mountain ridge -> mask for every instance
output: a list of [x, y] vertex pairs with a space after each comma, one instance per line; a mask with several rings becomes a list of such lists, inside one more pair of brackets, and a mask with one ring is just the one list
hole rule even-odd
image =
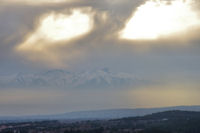
[[42, 115], [24, 116], [17, 116], [13, 117], [9, 116], [5, 117], [0, 117], [0, 120], [77, 120], [75, 119], [84, 120], [103, 119], [116, 119], [128, 117], [132, 117], [143, 116], [166, 111], [178, 110], [183, 111], [195, 111], [200, 112], [200, 105], [195, 105], [197, 106], [174, 106], [170, 107], [152, 108], [144, 108], [126, 109], [110, 109], [85, 111], [79, 111], [64, 113], [60, 114], [46, 115]]
[[39, 73], [25, 74], [19, 73], [13, 76], [1, 77], [0, 78], [0, 86], [6, 88], [12, 87], [17, 88], [53, 88], [57, 87], [58, 88], [117, 88], [125, 86], [127, 87], [133, 85], [144, 84], [150, 82], [143, 79], [136, 78], [133, 74], [126, 73], [120, 72], [112, 72], [108, 69], [106, 68], [92, 71], [74, 72], [71, 72], [60, 69], [56, 69], [45, 71]]

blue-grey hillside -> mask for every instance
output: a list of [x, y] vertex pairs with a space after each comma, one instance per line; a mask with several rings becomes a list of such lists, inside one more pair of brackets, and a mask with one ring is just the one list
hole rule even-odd
[[49, 115], [26, 116], [6, 117], [0, 117], [0, 121], [6, 120], [9, 121], [20, 121], [39, 120], [89, 120], [100, 119], [98, 120], [105, 119], [114, 119], [130, 117], [143, 116], [151, 114], [160, 112], [177, 110], [184, 111], [195, 111], [200, 112], [200, 106], [176, 106], [172, 107], [154, 108], [145, 108], [127, 109], [114, 109], [104, 110], [86, 111], [70, 112], [61, 114]]

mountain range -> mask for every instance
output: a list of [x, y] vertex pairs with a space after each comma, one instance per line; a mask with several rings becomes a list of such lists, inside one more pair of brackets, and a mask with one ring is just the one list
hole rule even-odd
[[11, 87], [18, 88], [40, 88], [44, 87], [53, 88], [108, 88], [112, 87], [112, 88], [135, 85], [148, 83], [150, 81], [146, 81], [143, 79], [136, 78], [133, 74], [123, 73], [116, 73], [110, 72], [110, 70], [106, 68], [103, 68], [103, 69], [91, 71], [75, 72], [71, 72], [59, 69], [46, 71], [38, 73], [30, 74], [26, 74], [20, 73], [10, 76], [0, 76], [0, 87], [3, 88], [7, 88]]

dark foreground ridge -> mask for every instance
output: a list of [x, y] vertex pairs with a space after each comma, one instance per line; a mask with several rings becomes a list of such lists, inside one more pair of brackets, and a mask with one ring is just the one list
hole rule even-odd
[[4, 124], [0, 125], [0, 133], [200, 133], [200, 112], [182, 111], [175, 110], [173, 111], [168, 111], [164, 112], [156, 113], [149, 115], [137, 117], [131, 117], [119, 119], [105, 120], [99, 120], [81, 121], [77, 122], [61, 121], [50, 121], [32, 122], [16, 123]]

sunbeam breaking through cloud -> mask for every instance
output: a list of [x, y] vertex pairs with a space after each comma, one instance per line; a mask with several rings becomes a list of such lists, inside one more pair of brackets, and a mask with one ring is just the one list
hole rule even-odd
[[29, 49], [31, 50], [36, 49], [40, 50], [43, 48], [47, 47], [48, 43], [50, 44], [61, 41], [67, 41], [78, 37], [87, 33], [91, 30], [93, 26], [93, 22], [92, 15], [84, 13], [79, 9], [74, 9], [70, 15], [66, 15], [61, 13], [51, 13], [44, 16], [46, 17], [42, 17], [41, 21], [38, 27], [23, 43], [19, 45], [18, 49], [21, 50], [25, 50]]
[[175, 0], [171, 1], [159, 0], [148, 0], [142, 5], [138, 7], [126, 24], [124, 29], [120, 32], [120, 38], [125, 39], [140, 40], [144, 39], [151, 40], [157, 39], [161, 37], [170, 36], [174, 34], [178, 34], [182, 32], [187, 32], [187, 30], [191, 28], [200, 27], [200, 17], [199, 17], [197, 12], [193, 10], [192, 4], [192, 0]]

